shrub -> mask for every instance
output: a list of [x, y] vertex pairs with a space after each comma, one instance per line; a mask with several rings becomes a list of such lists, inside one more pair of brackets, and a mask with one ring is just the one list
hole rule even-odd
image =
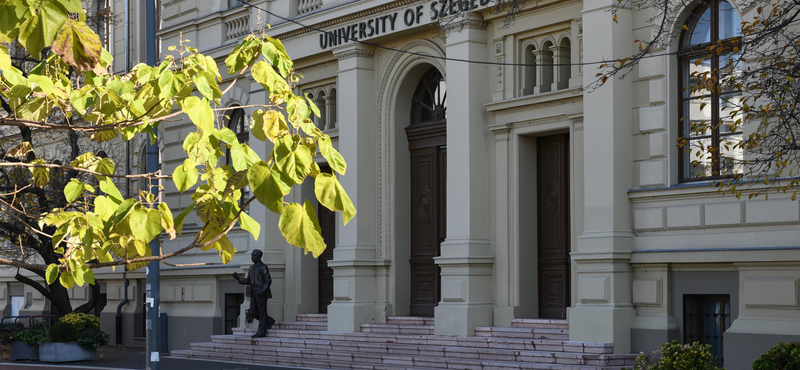
[[109, 337], [108, 334], [98, 329], [88, 329], [77, 336], [77, 342], [82, 346], [90, 350], [96, 350], [100, 346], [108, 344]]
[[59, 321], [50, 327], [48, 334], [48, 342], [67, 342], [76, 341], [78, 333], [75, 327], [71, 324], [67, 322], [63, 321]]
[[763, 355], [752, 364], [754, 370], [800, 370], [800, 342], [794, 342], [789, 344], [781, 343], [771, 349]]
[[34, 328], [21, 332], [17, 337], [17, 339], [23, 341], [28, 345], [33, 346], [37, 345], [47, 340], [48, 336], [48, 330], [42, 327], [40, 328]]
[[634, 370], [725, 370], [717, 367], [715, 358], [711, 354], [711, 346], [701, 344], [696, 342], [690, 345], [682, 345], [673, 340], [672, 342], [663, 344], [661, 349], [654, 352], [652, 357], [643, 353], [638, 356]]
[[3, 333], [0, 336], [0, 341], [3, 345], [7, 345], [14, 341], [18, 340], [18, 336], [23, 332], [24, 328], [23, 324], [16, 324], [1, 332]]
[[100, 323], [100, 319], [96, 316], [91, 314], [77, 313], [69, 313], [60, 319], [59, 321], [68, 323], [74, 327], [77, 333], [80, 333], [86, 330], [91, 329], [99, 329]]

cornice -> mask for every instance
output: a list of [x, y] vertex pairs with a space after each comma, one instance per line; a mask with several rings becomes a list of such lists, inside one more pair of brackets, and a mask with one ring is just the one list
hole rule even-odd
[[334, 55], [338, 60], [342, 60], [355, 57], [366, 58], [372, 58], [376, 52], [374, 50], [355, 48], [351, 49], [340, 51], [335, 51]]
[[489, 23], [485, 21], [472, 19], [468, 19], [461, 21], [463, 20], [454, 21], [443, 26], [442, 29], [446, 31], [460, 30], [464, 28], [473, 29], [486, 30]]

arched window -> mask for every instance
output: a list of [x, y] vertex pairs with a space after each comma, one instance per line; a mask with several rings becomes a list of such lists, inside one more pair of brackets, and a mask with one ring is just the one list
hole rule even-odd
[[[700, 3], [689, 16], [680, 40], [679, 59], [679, 118], [679, 137], [685, 140], [680, 155], [679, 168], [681, 181], [735, 176], [743, 173], [743, 150], [734, 146], [742, 140], [741, 123], [742, 114], [731, 115], [741, 103], [742, 93], [724, 82], [741, 70], [741, 59], [735, 46], [741, 34], [741, 23], [738, 13], [728, 1], [708, 0]], [[709, 153], [719, 153], [719, 160]], [[711, 48], [721, 39], [721, 45]]]
[[415, 91], [412, 101], [411, 124], [439, 123], [446, 120], [446, 85], [443, 77], [439, 71], [434, 66], [425, 73]]
[[564, 37], [558, 46], [553, 46], [554, 61], [556, 65], [553, 69], [558, 72], [554, 74], [557, 81], [555, 81], [555, 89], [563, 89], [568, 87], [571, 76], [571, 45], [569, 37]]
[[554, 45], [552, 41], [547, 41], [542, 44], [542, 48], [538, 51], [538, 55], [537, 59], [540, 67], [540, 81], [538, 81], [539, 87], [538, 92], [547, 92], [551, 90], [554, 79], [555, 71], [557, 66], [555, 65], [553, 49]]
[[524, 52], [523, 62], [525, 65], [523, 68], [522, 95], [530, 95], [534, 93], [534, 88], [536, 85], [536, 58], [534, 54], [535, 48], [534, 44], [530, 44], [525, 47]]
[[326, 100], [327, 113], [327, 117], [326, 121], [328, 125], [327, 129], [334, 129], [337, 127], [338, 123], [337, 103], [336, 96], [336, 89], [332, 88]]
[[[236, 135], [240, 144], [246, 144], [249, 139], [249, 127], [247, 123], [245, 112], [243, 108], [239, 108], [227, 111], [227, 116], [228, 118], [226, 126], [233, 131]], [[249, 185], [241, 189], [242, 194], [239, 200], [239, 205], [242, 206], [250, 194]], [[231, 166], [232, 162], [230, 149], [226, 148], [225, 152], [226, 156], [226, 163]]]

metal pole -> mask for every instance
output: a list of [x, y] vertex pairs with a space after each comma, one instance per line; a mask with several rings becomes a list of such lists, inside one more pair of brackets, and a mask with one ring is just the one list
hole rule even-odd
[[[129, 282], [126, 273], [128, 267], [124, 266], [123, 274], [124, 288], [124, 295], [123, 300], [117, 305], [115, 320], [116, 344], [120, 345], [123, 343], [122, 328], [122, 307], [128, 303], [128, 290]], [[125, 0], [125, 48], [125, 74], [130, 73], [130, 32], [129, 28], [130, 24], [130, 0]], [[126, 140], [126, 175], [130, 175], [130, 142]], [[130, 178], [126, 178], [126, 198], [130, 198], [130, 188], [131, 182]]]
[[[160, 356], [161, 340], [160, 313], [160, 262], [154, 261], [147, 266], [146, 273], [146, 295], [147, 301], [146, 330], [146, 370], [160, 370]], [[145, 18], [146, 30], [145, 34], [146, 46], [146, 63], [151, 66], [155, 66], [157, 61], [156, 48], [156, 17], [155, 0], [145, 0]], [[157, 172], [159, 165], [159, 156], [157, 142], [152, 142], [147, 138], [147, 173]], [[159, 251], [158, 242], [155, 238], [150, 244], [153, 253]], [[149, 190], [155, 193], [159, 189], [151, 186]], [[156, 137], [159, 133], [154, 129]]]

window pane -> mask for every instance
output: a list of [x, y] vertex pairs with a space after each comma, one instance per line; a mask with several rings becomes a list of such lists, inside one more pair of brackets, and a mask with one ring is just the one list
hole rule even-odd
[[699, 65], [695, 65], [695, 61], [700, 58], [693, 58], [693, 59], [683, 61], [683, 98], [704, 96], [710, 94], [710, 92], [705, 85], [698, 87], [701, 82], [701, 78], [704, 72], [706, 78], [710, 77], [711, 67], [711, 59], [704, 59]]
[[719, 3], [719, 38], [722, 40], [740, 36], [742, 35], [741, 25], [741, 21], [737, 12], [730, 3], [724, 1]]
[[[697, 178], [701, 176], [712, 176], [713, 167], [711, 159], [707, 151], [708, 146], [711, 144], [711, 139], [698, 139], [696, 140], [689, 140], [689, 146], [690, 152], [686, 152], [683, 157], [684, 159], [684, 178], [690, 179]], [[686, 147], [682, 147], [681, 150], [686, 150]]]
[[741, 107], [743, 97], [741, 93], [725, 94], [719, 98], [719, 120], [721, 121], [719, 129], [720, 134], [725, 134], [743, 131], [742, 130], [743, 118]]
[[695, 15], [689, 19], [689, 32], [687, 32], [684, 41], [684, 45], [695, 45], [707, 43], [711, 41], [711, 26], [712, 22], [711, 15], [711, 8], [708, 7], [703, 11], [702, 16], [698, 17]]
[[739, 90], [735, 84], [739, 83], [738, 79], [742, 72], [742, 66], [743, 62], [741, 53], [730, 53], [728, 54], [720, 55], [718, 69], [719, 67], [719, 73], [720, 83], [722, 86], [722, 93], [730, 92]]
[[710, 136], [712, 131], [711, 114], [711, 100], [708, 98], [699, 98], [686, 101], [683, 104], [683, 136], [689, 138], [705, 136]]
[[733, 135], [722, 136], [719, 143], [721, 156], [720, 159], [720, 170], [722, 176], [736, 175], [743, 174], [743, 150], [740, 146], [742, 139], [742, 134], [735, 134]]

